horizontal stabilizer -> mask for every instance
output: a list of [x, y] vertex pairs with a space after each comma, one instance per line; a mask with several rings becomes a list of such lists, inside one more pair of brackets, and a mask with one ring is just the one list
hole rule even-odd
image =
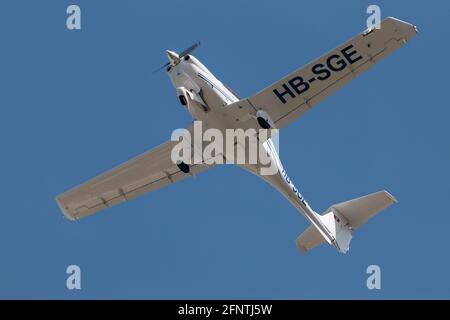
[[297, 246], [303, 254], [321, 244], [327, 242], [326, 240], [315, 226], [311, 225], [297, 238], [296, 242]]
[[[319, 216], [322, 223], [333, 239], [332, 244], [339, 252], [346, 253], [349, 249], [350, 242], [352, 238], [352, 232], [364, 224], [367, 223], [368, 219], [397, 201], [391, 194], [384, 190], [372, 194], [337, 204], [333, 205], [329, 208], [323, 214]], [[304, 253], [327, 241], [318, 229], [312, 224], [308, 229], [299, 236], [296, 241], [298, 247], [302, 253]]]
[[398, 201], [388, 192], [384, 190], [358, 198], [337, 204], [331, 206], [325, 213], [332, 211], [334, 209], [345, 217], [352, 229], [356, 229], [368, 222], [368, 219]]

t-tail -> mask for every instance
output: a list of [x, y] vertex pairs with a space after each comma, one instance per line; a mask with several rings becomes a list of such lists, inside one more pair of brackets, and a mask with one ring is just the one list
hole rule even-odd
[[391, 194], [386, 191], [381, 191], [338, 204], [334, 204], [321, 215], [316, 214], [321, 222], [321, 226], [314, 223], [304, 232], [297, 238], [296, 242], [299, 249], [304, 253], [323, 243], [327, 242], [334, 247], [340, 252], [344, 253], [348, 252], [351, 239], [352, 239], [352, 232], [367, 223], [368, 219], [375, 215], [379, 212], [388, 207], [397, 201]]

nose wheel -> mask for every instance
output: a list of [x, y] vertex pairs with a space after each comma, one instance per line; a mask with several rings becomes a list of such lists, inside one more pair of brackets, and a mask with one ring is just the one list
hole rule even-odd
[[180, 95], [179, 98], [181, 105], [185, 106], [187, 105], [187, 101], [185, 96], [184, 95]]

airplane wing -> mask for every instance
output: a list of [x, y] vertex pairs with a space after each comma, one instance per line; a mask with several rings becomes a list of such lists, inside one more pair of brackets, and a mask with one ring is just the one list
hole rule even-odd
[[250, 128], [259, 129], [258, 123], [255, 118], [256, 112], [261, 110], [268, 114], [276, 128], [281, 128], [292, 122], [328, 96], [360, 74], [366, 71], [380, 60], [393, 52], [412, 38], [417, 32], [416, 27], [410, 24], [394, 18], [387, 18], [381, 22], [381, 29], [369, 29], [358, 35], [312, 62], [288, 75], [279, 81], [251, 97], [239, 101], [228, 106], [230, 121], [238, 128], [246, 129]]
[[176, 182], [184, 178], [197, 174], [206, 170], [213, 166], [203, 163], [190, 165], [190, 172], [187, 174], [181, 171], [171, 160], [171, 152], [174, 145], [178, 143], [177, 141], [168, 141], [155, 148], [137, 157], [126, 162], [121, 165], [56, 197], [57, 202], [65, 216], [71, 220], [76, 220], [117, 204], [134, 198], [143, 194], [163, 187]]

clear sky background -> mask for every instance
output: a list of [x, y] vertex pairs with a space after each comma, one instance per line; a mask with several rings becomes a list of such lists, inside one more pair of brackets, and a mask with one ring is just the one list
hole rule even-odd
[[[450, 114], [448, 99], [450, 4], [444, 1], [134, 1], [9, 1], [0, 3], [0, 133], [1, 145], [0, 298], [103, 298], [196, 299], [201, 298], [330, 299], [450, 298], [449, 213]], [[386, 188], [400, 200], [355, 233], [347, 256], [324, 244], [303, 257], [295, 246], [295, 239], [309, 224], [280, 194], [258, 178], [228, 164], [74, 223], [64, 219], [54, 200], [55, 196], [169, 139], [173, 129], [188, 126], [192, 117], [181, 107], [165, 72], [151, 73], [166, 61], [165, 49], [180, 51], [200, 39], [202, 46], [194, 53], [216, 76], [243, 96], [251, 95], [364, 30], [368, 4], [380, 4], [383, 17], [394, 16], [417, 25], [420, 33], [408, 44], [359, 77], [280, 133], [280, 154], [288, 173], [316, 211], [324, 211], [329, 205]], [[66, 30], [66, 7], [75, 2], [82, 9], [82, 31]], [[66, 290], [66, 266], [77, 263], [82, 270], [82, 290]], [[374, 263], [382, 267], [381, 291], [366, 289], [366, 267]]]

